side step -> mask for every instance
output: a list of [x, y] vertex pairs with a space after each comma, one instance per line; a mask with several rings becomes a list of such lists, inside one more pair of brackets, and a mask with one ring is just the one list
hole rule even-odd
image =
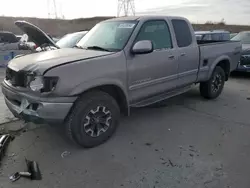
[[132, 107], [143, 107], [159, 102], [167, 99], [181, 94], [186, 92], [191, 89], [193, 85], [188, 85], [188, 86], [176, 89], [175, 90], [170, 92], [162, 93], [158, 95], [153, 96], [149, 98], [147, 98], [141, 101], [130, 105]]

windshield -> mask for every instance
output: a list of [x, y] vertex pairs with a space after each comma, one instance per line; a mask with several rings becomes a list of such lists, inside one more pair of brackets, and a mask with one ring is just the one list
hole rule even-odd
[[106, 49], [110, 51], [118, 51], [122, 50], [125, 46], [137, 23], [137, 21], [111, 21], [107, 22], [104, 22], [100, 23], [95, 26], [87, 33], [85, 37], [81, 39], [77, 45], [83, 48], [86, 48], [96, 46]]
[[238, 41], [241, 41], [242, 44], [250, 44], [250, 32], [241, 32], [239, 33], [230, 40]]
[[58, 43], [56, 43], [58, 47], [63, 48], [72, 48], [76, 45], [78, 41], [82, 39], [82, 38], [87, 32], [87, 31], [85, 32], [80, 32], [69, 34], [67, 34], [58, 41], [56, 42]]

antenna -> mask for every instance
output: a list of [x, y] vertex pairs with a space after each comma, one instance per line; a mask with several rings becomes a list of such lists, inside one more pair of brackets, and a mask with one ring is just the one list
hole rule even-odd
[[48, 18], [58, 18], [57, 13], [56, 0], [47, 0], [48, 8]]
[[134, 0], [118, 0], [117, 16], [118, 17], [123, 15], [124, 16], [128, 16], [133, 15], [134, 17], [135, 13], [135, 5]]

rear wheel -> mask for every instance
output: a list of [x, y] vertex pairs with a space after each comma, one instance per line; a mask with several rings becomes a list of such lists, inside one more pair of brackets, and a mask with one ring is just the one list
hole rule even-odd
[[71, 140], [83, 147], [87, 147], [88, 148], [97, 146], [103, 143], [111, 137], [115, 131], [117, 127], [119, 121], [120, 111], [119, 107], [116, 101], [111, 96], [104, 92], [98, 91], [94, 91], [85, 94], [78, 100], [73, 108], [66, 121], [66, 131]]
[[221, 67], [217, 66], [214, 70], [210, 79], [206, 82], [204, 82], [200, 83], [200, 91], [202, 97], [209, 99], [214, 99], [218, 97], [221, 93], [224, 87], [225, 79], [225, 72]]

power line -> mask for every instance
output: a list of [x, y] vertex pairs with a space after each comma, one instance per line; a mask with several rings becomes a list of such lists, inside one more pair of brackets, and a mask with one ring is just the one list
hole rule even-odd
[[57, 11], [57, 7], [56, 0], [47, 0], [48, 8], [48, 18], [56, 18], [57, 19], [58, 18]]
[[118, 0], [117, 15], [117, 17], [122, 16], [128, 16], [133, 15], [134, 17], [135, 13], [135, 4], [134, 0]]

